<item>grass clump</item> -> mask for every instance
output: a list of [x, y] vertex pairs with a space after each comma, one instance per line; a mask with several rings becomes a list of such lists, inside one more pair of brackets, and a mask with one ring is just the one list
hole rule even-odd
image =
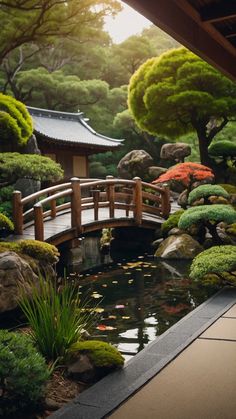
[[13, 412], [28, 405], [37, 403], [44, 393], [44, 386], [49, 376], [49, 372], [44, 359], [37, 351], [33, 345], [31, 340], [28, 336], [18, 333], [14, 333], [4, 330], [0, 330], [0, 388], [1, 392], [0, 403], [0, 416], [4, 417]]
[[80, 340], [83, 332], [89, 325], [91, 321], [91, 313], [88, 314], [81, 305], [79, 300], [77, 287], [67, 282], [58, 289], [57, 285], [48, 279], [44, 280], [40, 277], [39, 286], [32, 285], [32, 294], [30, 300], [22, 288], [22, 296], [19, 302], [20, 307], [25, 315], [30, 326], [31, 330], [30, 334], [33, 341], [36, 345], [40, 352], [49, 361], [53, 361], [57, 362], [66, 359], [69, 350], [72, 344]]
[[72, 345], [71, 349], [72, 353], [77, 352], [86, 353], [96, 367], [101, 368], [118, 368], [122, 367], [124, 363], [124, 359], [120, 352], [113, 346], [105, 342], [88, 340], [89, 341], [77, 342]]
[[203, 198], [205, 204], [209, 203], [207, 199], [211, 196], [217, 196], [229, 199], [229, 194], [224, 188], [219, 185], [215, 185], [207, 184], [205, 185], [201, 185], [194, 189], [189, 193], [188, 200], [188, 204], [191, 205], [196, 201], [202, 198]]
[[184, 212], [184, 208], [180, 210], [176, 211], [172, 214], [171, 214], [167, 220], [162, 223], [161, 228], [161, 232], [163, 236], [167, 236], [168, 232], [172, 229], [176, 227], [178, 227], [178, 223], [181, 216]]
[[191, 265], [190, 272], [190, 278], [195, 280], [199, 280], [206, 284], [219, 284], [223, 285], [226, 283], [236, 285], [236, 246], [232, 245], [226, 245], [222, 246], [215, 246], [202, 252], [195, 257]]

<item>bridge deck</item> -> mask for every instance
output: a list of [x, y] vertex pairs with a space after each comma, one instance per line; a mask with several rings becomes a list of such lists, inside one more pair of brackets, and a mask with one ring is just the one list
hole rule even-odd
[[[132, 211], [128, 217], [125, 210], [117, 209], [116, 208], [113, 220], [109, 218], [109, 208], [99, 208], [99, 220], [94, 221], [94, 209], [89, 209], [82, 211], [82, 224], [83, 228], [82, 233], [84, 233], [106, 227], [135, 225]], [[71, 227], [71, 212], [69, 211], [65, 213], [57, 216], [56, 218], [52, 219], [48, 217], [44, 221], [44, 236], [46, 241], [57, 244], [61, 243], [61, 236], [67, 232], [69, 236], [73, 237], [73, 230]], [[165, 220], [162, 217], [147, 213], [143, 213], [142, 218], [143, 221], [141, 227], [154, 229]], [[32, 223], [24, 227], [24, 234], [20, 236], [20, 238], [27, 239], [34, 239], [35, 235], [34, 230], [34, 224]]]

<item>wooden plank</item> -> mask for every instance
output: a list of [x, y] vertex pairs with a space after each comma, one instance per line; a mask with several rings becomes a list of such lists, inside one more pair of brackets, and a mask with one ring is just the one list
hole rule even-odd
[[137, 225], [140, 225], [142, 222], [142, 182], [140, 178], [139, 177], [136, 177], [133, 179], [135, 182], [134, 192], [134, 196], [133, 200], [135, 208], [134, 209], [134, 218]]
[[43, 209], [41, 204], [39, 203], [38, 203], [34, 205], [34, 221], [35, 235], [35, 239], [40, 241], [44, 241], [44, 232], [43, 213]]

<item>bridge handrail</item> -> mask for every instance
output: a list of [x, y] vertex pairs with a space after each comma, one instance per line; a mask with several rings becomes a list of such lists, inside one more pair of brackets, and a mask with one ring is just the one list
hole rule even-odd
[[[67, 209], [71, 208], [71, 227], [76, 229], [78, 232], [82, 232], [82, 226], [81, 215], [83, 209], [90, 208], [94, 208], [94, 221], [98, 220], [98, 211], [99, 207], [108, 207], [110, 219], [114, 218], [114, 214], [115, 208], [122, 208], [126, 210], [126, 216], [129, 216], [129, 210], [133, 211], [133, 217], [137, 225], [142, 224], [142, 211], [149, 213], [162, 215], [163, 217], [167, 217], [170, 211], [169, 192], [166, 188], [142, 182], [140, 178], [135, 178], [132, 180], [119, 179], [108, 175], [105, 180], [97, 179], [84, 179], [72, 178], [70, 182], [50, 187], [35, 193], [25, 198], [21, 199], [21, 194], [18, 190], [13, 192], [13, 215], [16, 234], [23, 234], [23, 229], [24, 217], [34, 213], [35, 237], [39, 240], [44, 240], [44, 218], [48, 216], [55, 218], [58, 212]], [[35, 203], [32, 209], [28, 209], [24, 214], [23, 209], [24, 205], [44, 195], [48, 195], [43, 199]], [[92, 198], [82, 198], [81, 192], [89, 187], [92, 194]], [[71, 196], [70, 202], [57, 206], [57, 199]], [[50, 203], [50, 210], [43, 211], [43, 207]], [[114, 188], [126, 185], [127, 189], [118, 189], [118, 191]], [[150, 206], [150, 201], [154, 202], [154, 206]]]

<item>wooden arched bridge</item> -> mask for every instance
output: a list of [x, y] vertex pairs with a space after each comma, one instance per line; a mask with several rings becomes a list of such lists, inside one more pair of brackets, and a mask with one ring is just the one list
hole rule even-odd
[[170, 210], [169, 189], [143, 182], [138, 177], [131, 180], [118, 179], [108, 175], [105, 180], [91, 179], [81, 180], [73, 177], [70, 182], [50, 187], [23, 198], [18, 190], [13, 192], [13, 216], [15, 228], [15, 234], [24, 238], [50, 242], [55, 245], [76, 238], [85, 233], [109, 227], [136, 226], [155, 229], [169, 214]]

